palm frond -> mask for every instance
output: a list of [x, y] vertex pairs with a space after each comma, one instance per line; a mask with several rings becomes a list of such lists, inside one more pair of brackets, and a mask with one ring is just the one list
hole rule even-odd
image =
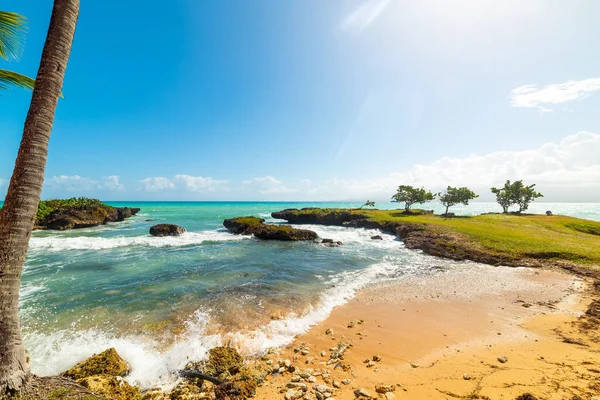
[[22, 53], [24, 38], [26, 31], [26, 18], [17, 13], [11, 12], [0, 11], [0, 57], [6, 60], [19, 58]]
[[0, 91], [6, 90], [11, 86], [17, 86], [22, 87], [28, 89], [33, 89], [35, 82], [35, 80], [24, 75], [16, 73], [11, 71], [0, 69]]

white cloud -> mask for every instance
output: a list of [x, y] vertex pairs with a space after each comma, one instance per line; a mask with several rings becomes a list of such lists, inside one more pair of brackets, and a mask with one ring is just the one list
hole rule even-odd
[[255, 191], [261, 194], [266, 195], [272, 195], [289, 194], [298, 192], [298, 189], [292, 189], [287, 187], [280, 181], [271, 176], [267, 176], [263, 177], [260, 177], [249, 180], [243, 181], [243, 185], [245, 190], [251, 191]]
[[142, 189], [149, 192], [156, 192], [172, 190], [186, 190], [192, 192], [214, 192], [218, 190], [225, 191], [230, 190], [227, 186], [228, 181], [222, 180], [216, 180], [210, 177], [194, 176], [182, 174], [176, 174], [173, 178], [159, 177], [150, 177], [139, 181], [142, 185]]
[[[546, 201], [596, 201], [600, 196], [600, 135], [588, 132], [581, 132], [566, 137], [558, 143], [547, 143], [535, 149], [528, 150], [495, 152], [483, 155], [473, 155], [461, 158], [445, 157], [428, 164], [418, 164], [404, 171], [392, 172], [367, 179], [344, 179], [334, 178], [317, 183], [304, 180], [288, 189], [292, 200], [366, 200], [364, 199], [388, 200], [400, 184], [406, 184], [427, 187], [437, 192], [448, 186], [469, 186], [482, 196], [481, 200], [492, 200], [489, 187], [501, 185], [508, 179], [513, 180], [522, 179], [529, 183], [536, 183], [539, 190], [546, 195]], [[286, 187], [282, 182], [276, 181], [277, 185]]]
[[142, 188], [147, 191], [152, 192], [160, 191], [169, 190], [175, 189], [175, 185], [169, 178], [161, 177], [151, 177], [138, 181], [142, 184]]
[[77, 175], [70, 176], [64, 175], [59, 176], [54, 176], [50, 179], [46, 181], [46, 185], [49, 189], [64, 192], [71, 193], [88, 192], [96, 190], [124, 191], [124, 186], [119, 181], [119, 177], [114, 175], [103, 178], [99, 181]]
[[108, 176], [104, 178], [103, 177], [104, 181], [103, 184], [104, 188], [111, 190], [119, 191], [123, 191], [124, 189], [124, 185], [119, 182], [119, 177], [114, 175], [110, 176]]
[[589, 96], [594, 92], [600, 90], [600, 78], [589, 78], [591, 79], [580, 80], [548, 85], [540, 89], [535, 85], [525, 85], [512, 90], [509, 98], [511, 107], [537, 108], [543, 112], [549, 112], [553, 110], [544, 106], [548, 105], [564, 103], [583, 99]]
[[342, 20], [340, 27], [343, 31], [349, 32], [353, 34], [359, 34], [376, 20], [389, 4], [391, 0], [366, 0]]
[[5, 180], [0, 178], [0, 187], [7, 183], [8, 181]]
[[195, 192], [214, 191], [218, 189], [223, 189], [227, 190], [226, 184], [227, 186], [228, 181], [222, 180], [216, 180], [212, 178], [199, 176], [195, 177], [194, 176], [178, 174], [179, 175], [175, 175], [174, 180], [178, 182], [183, 183], [188, 190]]

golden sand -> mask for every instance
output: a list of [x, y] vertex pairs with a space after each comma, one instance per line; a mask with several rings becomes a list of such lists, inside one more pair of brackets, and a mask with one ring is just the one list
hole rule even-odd
[[[540, 399], [589, 399], [600, 392], [600, 347], [588, 333], [582, 333], [576, 323], [592, 299], [586, 293], [587, 283], [580, 278], [556, 272], [519, 268], [473, 266], [463, 270], [444, 273], [431, 277], [417, 277], [367, 289], [346, 304], [334, 310], [327, 319], [299, 337], [288, 347], [272, 357], [273, 361], [288, 359], [301, 371], [307, 368], [328, 373], [332, 376], [324, 382], [322, 376], [316, 376], [316, 382], [307, 384], [311, 390], [315, 384], [325, 383], [329, 386], [350, 378], [350, 383], [334, 390], [333, 396], [336, 400], [355, 399], [355, 389], [366, 389], [373, 398], [386, 398], [374, 390], [377, 384], [395, 385], [392, 397], [399, 399], [445, 399], [468, 398], [513, 399], [528, 392]], [[282, 399], [293, 373], [271, 377], [258, 391], [256, 399]], [[340, 341], [353, 344], [340, 364], [326, 365], [330, 349]], [[372, 360], [374, 355], [382, 358], [369, 368], [363, 361]], [[295, 351], [303, 344], [310, 349], [307, 356]], [[339, 367], [347, 363], [352, 367], [346, 371]], [[329, 328], [334, 334], [325, 334]], [[504, 356], [507, 362], [499, 361]]]

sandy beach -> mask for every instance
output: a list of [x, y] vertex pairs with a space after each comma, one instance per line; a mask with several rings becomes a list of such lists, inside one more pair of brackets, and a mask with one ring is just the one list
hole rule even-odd
[[[471, 398], [510, 399], [529, 393], [539, 399], [588, 399], [600, 392], [599, 346], [577, 323], [591, 301], [588, 282], [575, 276], [547, 270], [467, 265], [463, 268], [428, 277], [416, 277], [366, 289], [345, 305], [335, 309], [327, 319], [299, 337], [279, 354], [271, 355], [269, 363], [289, 361], [297, 370], [273, 376], [258, 390], [256, 399], [295, 398], [287, 386], [290, 381], [299, 381], [315, 393], [315, 385], [324, 384], [331, 388], [324, 395], [337, 399], [355, 399], [355, 391], [362, 389], [372, 398], [439, 399]], [[351, 345], [340, 361], [331, 362], [330, 348], [336, 347], [340, 341]], [[306, 397], [315, 398], [316, 393]]]

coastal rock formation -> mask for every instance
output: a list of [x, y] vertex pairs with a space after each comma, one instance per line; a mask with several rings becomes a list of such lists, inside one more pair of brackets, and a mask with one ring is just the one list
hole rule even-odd
[[151, 227], [149, 233], [153, 236], [163, 237], [164, 236], [178, 236], [186, 232], [186, 228], [173, 224], [159, 224]]
[[[467, 245], [468, 241], [462, 234], [438, 227], [418, 222], [383, 220], [378, 220], [370, 218], [368, 213], [361, 210], [304, 208], [302, 209], [287, 209], [272, 213], [272, 218], [283, 219], [296, 224], [316, 224], [371, 229], [378, 229], [383, 232], [393, 234], [404, 242], [406, 247], [412, 249], [419, 249], [431, 255], [457, 260], [470, 260], [495, 265], [509, 265], [520, 266], [524, 265], [523, 260], [514, 259], [504, 255], [490, 252], [472, 245]], [[430, 211], [418, 211], [410, 215], [430, 214]]]
[[105, 224], [109, 222], [117, 222], [122, 221], [136, 214], [141, 209], [125, 207], [119, 208], [103, 205], [95, 205], [84, 208], [59, 208], [51, 212], [41, 220], [36, 221], [36, 229], [64, 230], [91, 227]]
[[111, 348], [101, 353], [93, 355], [84, 361], [76, 365], [72, 368], [62, 373], [61, 376], [76, 380], [86, 378], [95, 375], [125, 376], [130, 372], [130, 366], [126, 361], [120, 357], [115, 348]]
[[253, 235], [259, 239], [268, 240], [295, 241], [315, 240], [318, 236], [314, 231], [293, 228], [285, 225], [274, 225], [264, 224], [265, 220], [257, 217], [237, 217], [239, 218], [227, 219], [222, 223], [229, 231], [236, 234]]

